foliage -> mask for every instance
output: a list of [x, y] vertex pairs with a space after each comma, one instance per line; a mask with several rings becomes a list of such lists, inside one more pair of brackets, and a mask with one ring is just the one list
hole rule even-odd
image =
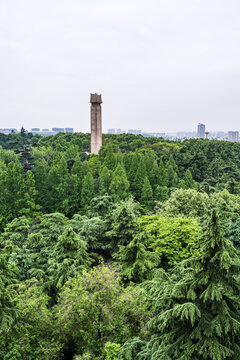
[[55, 310], [59, 332], [59, 336], [62, 340], [70, 338], [78, 354], [89, 352], [99, 356], [104, 353], [104, 344], [108, 341], [120, 343], [124, 342], [125, 338], [142, 332], [144, 328], [143, 323], [147, 315], [145, 304], [141, 304], [139, 295], [137, 291], [130, 288], [126, 290], [122, 287], [118, 273], [112, 268], [102, 264], [98, 268], [94, 268], [89, 272], [80, 277], [70, 280], [63, 288], [60, 294], [60, 298]]
[[18, 311], [18, 318], [14, 325], [4, 336], [0, 334], [0, 357], [4, 360], [15, 360], [26, 359], [33, 360], [37, 359], [41, 360], [45, 359], [49, 360], [54, 359], [58, 359], [61, 352], [62, 346], [54, 335], [54, 327], [53, 318], [50, 311], [47, 306], [48, 304], [48, 297], [42, 293], [39, 293], [38, 288], [33, 284], [37, 281], [32, 280], [27, 282], [22, 284], [17, 287], [17, 294], [16, 298]]
[[171, 266], [180, 261], [190, 256], [195, 252], [194, 247], [198, 241], [200, 233], [200, 228], [198, 222], [193, 218], [172, 218], [160, 217], [156, 214], [151, 216], [144, 216], [139, 219], [139, 221], [141, 228], [147, 231], [151, 234], [153, 240], [149, 246], [151, 248], [159, 255], [160, 262], [163, 267]]
[[129, 280], [136, 282], [140, 282], [145, 280], [151, 278], [151, 270], [158, 265], [159, 261], [159, 256], [157, 252], [154, 252], [149, 249], [149, 245], [151, 244], [151, 239], [148, 233], [144, 232], [135, 236], [131, 242], [125, 246], [120, 245], [119, 250], [114, 256], [118, 261], [121, 267], [122, 275]]
[[12, 326], [17, 315], [18, 310], [16, 304], [16, 298], [15, 300], [16, 294], [13, 285], [16, 281], [17, 275], [17, 270], [16, 266], [9, 261], [11, 252], [11, 246], [8, 245], [3, 248], [0, 248], [0, 308], [0, 334], [1, 336], [7, 333], [7, 332]]
[[113, 199], [117, 201], [125, 199], [128, 195], [129, 183], [124, 169], [122, 165], [119, 163], [113, 173], [112, 180], [109, 189], [110, 194], [112, 195]]
[[120, 203], [117, 207], [113, 212], [112, 217], [112, 229], [106, 233], [110, 241], [109, 246], [112, 252], [115, 252], [120, 245], [124, 245], [125, 246], [131, 242], [139, 230], [139, 225], [138, 225], [132, 201], [131, 200], [124, 202]]
[[[194, 139], [177, 142], [134, 134], [103, 135], [103, 144], [98, 155], [90, 154], [90, 134], [76, 133], [60, 133], [54, 136], [42, 137], [28, 133], [23, 130], [21, 134], [0, 135], [0, 358], [4, 360], [37, 359], [59, 360], [64, 359], [119, 360], [194, 359], [234, 359], [239, 357], [238, 328], [239, 315], [238, 256], [231, 243], [239, 250], [240, 185], [240, 143]], [[35, 165], [32, 171], [23, 172], [19, 149], [24, 143], [31, 147]], [[213, 209], [218, 213], [218, 222], [213, 216], [207, 233], [202, 237], [204, 223]], [[223, 225], [229, 241], [223, 238]], [[146, 323], [152, 317], [147, 331]]]
[[142, 204], [147, 205], [145, 206], [151, 207], [153, 200], [153, 193], [151, 185], [149, 180], [147, 176], [145, 176], [145, 177], [142, 189], [141, 200]]
[[165, 275], [149, 284], [148, 290], [155, 301], [156, 316], [150, 321], [149, 325], [152, 330], [152, 335], [149, 341], [139, 354], [139, 358], [146, 359], [210, 359], [215, 360], [230, 359], [238, 359], [240, 354], [239, 332], [240, 328], [240, 307], [239, 294], [240, 286], [236, 278], [239, 271], [240, 262], [236, 251], [229, 240], [225, 239], [223, 235], [223, 229], [219, 222], [215, 211], [213, 211], [205, 234], [200, 244], [199, 255], [190, 259], [186, 264], [183, 263], [178, 271], [169, 276]]
[[160, 214], [164, 216], [176, 217], [176, 216], [199, 217], [205, 217], [210, 204], [209, 198], [207, 194], [198, 192], [192, 189], [182, 190], [184, 189], [178, 189], [172, 193], [168, 200], [164, 203], [159, 205]]
[[86, 250], [87, 248], [86, 243], [82, 240], [79, 237], [73, 230], [71, 227], [67, 227], [64, 231], [62, 235], [60, 235], [55, 246], [51, 257], [49, 261], [49, 272], [52, 276], [51, 277], [53, 283], [58, 289], [61, 288], [70, 277], [74, 277], [81, 273], [85, 267], [87, 267], [90, 263], [90, 259], [88, 254]]
[[108, 360], [117, 360], [119, 359], [118, 356], [121, 346], [122, 345], [110, 342], [107, 342], [104, 347], [105, 355], [105, 359]]

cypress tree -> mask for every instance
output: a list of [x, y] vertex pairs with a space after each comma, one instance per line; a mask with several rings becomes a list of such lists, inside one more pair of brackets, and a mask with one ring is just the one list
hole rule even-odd
[[137, 168], [135, 173], [134, 180], [132, 185], [133, 193], [136, 199], [139, 200], [140, 200], [142, 192], [142, 188], [143, 186], [144, 180], [147, 174], [146, 169], [145, 163], [145, 159], [143, 155], [142, 154], [138, 154], [137, 159]]
[[178, 182], [178, 178], [177, 174], [174, 169], [172, 165], [168, 165], [167, 168], [169, 181], [169, 185], [170, 189], [172, 186], [173, 188], [177, 186]]
[[177, 173], [178, 173], [178, 166], [177, 166], [172, 154], [171, 154], [167, 163], [167, 167], [170, 166], [172, 166], [173, 170]]
[[[134, 181], [138, 165], [138, 157], [136, 152], [128, 154], [127, 158], [128, 158], [126, 169], [127, 171], [127, 175], [130, 185], [130, 191], [133, 192], [135, 191], [134, 185]], [[126, 164], [126, 161], [125, 162]]]
[[10, 162], [6, 169], [6, 173], [4, 170], [4, 177], [1, 189], [1, 191], [4, 195], [2, 201], [4, 202], [0, 205], [4, 205], [6, 213], [4, 215], [7, 219], [9, 221], [18, 216], [19, 212], [22, 208], [22, 201], [24, 194], [24, 176], [22, 166], [19, 162], [14, 163]]
[[157, 189], [156, 188], [159, 184], [159, 168], [156, 160], [155, 160], [152, 165], [152, 167], [149, 174], [149, 179], [153, 190]]
[[[156, 169], [157, 168], [158, 169], [157, 161], [156, 158], [157, 158], [155, 152], [152, 150], [147, 150], [144, 155], [145, 159], [146, 170], [148, 174], [152, 174], [150, 173], [154, 172], [155, 165], [157, 165]], [[151, 183], [151, 180], [150, 181]]]
[[164, 165], [162, 160], [161, 159], [159, 166], [159, 182], [160, 186], [168, 186], [169, 184], [168, 172], [167, 171]]
[[100, 169], [99, 180], [99, 190], [101, 194], [109, 193], [109, 189], [112, 178], [112, 171], [110, 170], [105, 166], [104, 166]]
[[157, 186], [154, 194], [154, 198], [157, 200], [162, 201], [168, 200], [167, 199], [169, 195], [169, 188], [166, 186]]
[[187, 169], [184, 176], [184, 181], [187, 189], [190, 188], [194, 188], [195, 181], [194, 183], [194, 181], [190, 170], [188, 169]]
[[107, 167], [108, 169], [113, 171], [115, 169], [116, 163], [116, 157], [114, 153], [113, 145], [112, 143], [108, 143], [106, 147], [106, 154], [103, 163], [103, 165]]
[[81, 178], [82, 176], [82, 172], [83, 164], [79, 156], [77, 157], [76, 157], [73, 165], [71, 169], [71, 174], [77, 175], [77, 176]]
[[67, 164], [64, 158], [55, 159], [48, 174], [47, 182], [49, 186], [49, 194], [47, 201], [49, 205], [48, 211], [54, 212], [59, 211], [67, 214], [69, 210], [69, 195], [73, 187], [69, 186], [70, 182], [70, 176]]
[[153, 200], [153, 193], [151, 185], [147, 176], [145, 176], [145, 177], [142, 189], [141, 200], [142, 203], [147, 206], [152, 206]]
[[36, 165], [34, 168], [34, 175], [36, 187], [37, 194], [37, 198], [36, 203], [40, 205], [42, 209], [43, 213], [48, 212], [49, 208], [48, 206], [50, 194], [49, 196], [49, 188], [47, 180], [48, 178], [48, 172], [49, 168], [48, 165], [45, 160], [40, 160]]
[[29, 217], [31, 217], [35, 216], [39, 214], [40, 206], [36, 203], [37, 191], [35, 185], [35, 181], [33, 173], [31, 171], [27, 171], [25, 175], [24, 182], [24, 195], [22, 201], [22, 208], [19, 212], [19, 213]]
[[71, 179], [72, 189], [70, 201], [70, 207], [71, 215], [75, 214], [80, 208], [81, 206], [81, 194], [83, 178], [83, 164], [80, 158], [78, 157], [77, 157], [72, 167], [71, 172], [70, 181]]
[[109, 190], [111, 195], [112, 195], [113, 199], [117, 201], [125, 199], [128, 195], [129, 184], [124, 167], [119, 163], [118, 164], [113, 174], [112, 179]]
[[86, 209], [90, 202], [94, 196], [94, 180], [92, 175], [90, 171], [88, 171], [88, 173], [84, 176], [82, 185], [81, 196], [81, 205], [83, 209]]

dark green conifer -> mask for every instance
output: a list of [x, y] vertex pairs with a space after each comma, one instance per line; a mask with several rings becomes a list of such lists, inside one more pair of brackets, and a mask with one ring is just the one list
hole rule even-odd
[[166, 186], [157, 186], [154, 194], [154, 197], [156, 200], [163, 201], [167, 200], [169, 195], [169, 188]]
[[155, 160], [152, 165], [152, 169], [151, 167], [149, 174], [149, 178], [153, 191], [154, 191], [159, 184], [159, 168], [156, 160]]
[[110, 186], [109, 191], [113, 198], [113, 199], [117, 201], [125, 199], [128, 195], [129, 184], [124, 167], [119, 163], [118, 164], [113, 174], [112, 179]]
[[107, 167], [109, 170], [113, 171], [115, 169], [116, 163], [116, 157], [114, 153], [113, 143], [108, 143], [106, 146], [105, 153], [105, 157], [103, 163], [103, 165]]
[[153, 203], [153, 193], [151, 185], [147, 176], [145, 176], [145, 177], [142, 189], [141, 199], [141, 203], [149, 207], [151, 207]]
[[184, 180], [186, 187], [186, 189], [190, 188], [194, 188], [195, 183], [192, 176], [191, 171], [188, 169], [187, 169], [184, 176]]
[[165, 167], [162, 160], [161, 159], [159, 166], [159, 182], [160, 186], [167, 186], [169, 185], [169, 181], [167, 169]]
[[172, 188], [176, 188], [178, 184], [178, 178], [177, 174], [174, 169], [172, 165], [169, 164], [167, 167], [168, 176], [169, 182], [169, 187]]
[[71, 227], [67, 227], [62, 234], [58, 239], [51, 258], [49, 261], [50, 266], [49, 271], [54, 285], [58, 288], [62, 287], [67, 280], [71, 277], [78, 276], [84, 268], [90, 264], [90, 260], [87, 251], [87, 246], [85, 242], [79, 238], [75, 231]]
[[135, 196], [137, 200], [140, 200], [142, 192], [142, 188], [143, 186], [144, 180], [147, 175], [146, 169], [144, 156], [142, 154], [138, 154], [137, 158], [136, 159], [137, 163], [137, 167], [134, 178], [132, 186], [132, 188], [134, 192], [134, 196]]
[[153, 252], [148, 249], [148, 246], [150, 242], [150, 235], [146, 232], [137, 234], [131, 242], [125, 246], [120, 246], [118, 251], [115, 256], [121, 266], [122, 274], [125, 277], [129, 280], [136, 282], [144, 281], [145, 280], [151, 278], [151, 271], [158, 263], [158, 254]]
[[102, 168], [101, 166], [99, 177], [99, 190], [101, 194], [109, 193], [109, 189], [112, 178], [112, 171], [110, 170], [105, 166], [103, 166]]
[[106, 234], [110, 240], [109, 245], [109, 249], [113, 252], [117, 251], [119, 245], [123, 245], [125, 246], [130, 243], [139, 231], [139, 226], [137, 222], [136, 217], [132, 205], [132, 201], [125, 201], [120, 204], [114, 212], [113, 210], [112, 219], [112, 229]]
[[81, 205], [83, 209], [87, 208], [91, 200], [94, 196], [94, 180], [92, 175], [90, 171], [84, 176], [84, 177], [82, 185], [81, 196]]

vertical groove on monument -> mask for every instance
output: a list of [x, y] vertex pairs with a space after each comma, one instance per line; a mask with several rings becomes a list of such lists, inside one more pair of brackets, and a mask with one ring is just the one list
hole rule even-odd
[[102, 104], [101, 94], [99, 95], [95, 93], [96, 94], [90, 94], [91, 112], [91, 153], [93, 153], [98, 154], [99, 150], [102, 145], [102, 123], [101, 102]]

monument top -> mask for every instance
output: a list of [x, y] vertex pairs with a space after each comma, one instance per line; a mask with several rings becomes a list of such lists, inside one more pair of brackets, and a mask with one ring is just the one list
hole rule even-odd
[[97, 93], [93, 94], [90, 94], [90, 103], [97, 103], [101, 104], [102, 103], [101, 94], [98, 95]]

